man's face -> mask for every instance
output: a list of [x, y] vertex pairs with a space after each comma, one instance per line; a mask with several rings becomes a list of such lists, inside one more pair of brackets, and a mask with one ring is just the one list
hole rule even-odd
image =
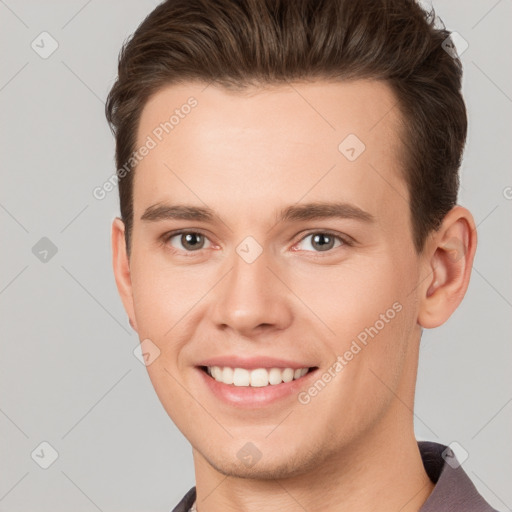
[[[213, 85], [193, 84], [174, 86], [161, 90], [145, 105], [140, 122], [137, 147], [143, 146], [150, 135], [157, 144], [138, 165], [134, 179], [134, 216], [130, 265], [132, 298], [124, 301], [140, 337], [158, 357], [146, 368], [165, 410], [192, 445], [198, 463], [207, 463], [225, 474], [265, 478], [304, 473], [363, 443], [382, 442], [412, 414], [403, 403], [412, 403], [419, 335], [416, 288], [420, 278], [419, 260], [413, 244], [406, 183], [400, 175], [397, 101], [386, 84], [370, 81], [346, 83], [313, 83], [254, 90], [247, 94], [229, 93]], [[203, 365], [235, 367], [237, 384], [247, 384], [248, 377], [261, 385], [270, 372], [249, 372], [255, 368], [317, 368], [294, 381], [253, 387], [217, 382], [202, 369]], [[185, 206], [210, 210], [212, 216], [181, 218], [154, 214], [157, 206]], [[158, 142], [154, 131], [192, 96], [198, 101]], [[342, 204], [335, 215], [327, 208], [311, 209], [311, 205]], [[288, 380], [292, 373], [271, 371], [271, 376]], [[232, 373], [229, 369], [219, 373], [228, 380]]]

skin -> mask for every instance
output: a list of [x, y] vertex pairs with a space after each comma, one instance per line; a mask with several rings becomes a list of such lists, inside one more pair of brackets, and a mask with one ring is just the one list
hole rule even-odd
[[[237, 510], [414, 511], [418, 511], [434, 488], [423, 468], [413, 429], [413, 405], [421, 329], [442, 325], [456, 309], [466, 292], [476, 245], [475, 223], [470, 213], [458, 205], [447, 214], [440, 229], [430, 234], [421, 255], [414, 250], [407, 186], [400, 173], [400, 115], [391, 89], [383, 82], [370, 81], [334, 83], [321, 81], [252, 89], [241, 94], [198, 83], [175, 85], [159, 90], [144, 107], [138, 131], [139, 147], [153, 130], [192, 95], [199, 103], [138, 165], [134, 179], [134, 217], [131, 258], [126, 255], [123, 222], [117, 217], [112, 224], [113, 265], [118, 289], [131, 324], [141, 340], [150, 339], [161, 353], [146, 369], [164, 409], [193, 446], [198, 511], [210, 512]], [[204, 358], [228, 354], [283, 357], [327, 370], [361, 332], [373, 324], [396, 302], [403, 308], [308, 404], [299, 404], [296, 394], [264, 408], [242, 409], [222, 402], [210, 394], [195, 366]], [[344, 218], [278, 221], [278, 212], [290, 205], [334, 201], [349, 203], [371, 214], [373, 222]], [[212, 208], [217, 216], [212, 220], [140, 220], [147, 208], [163, 202]], [[352, 163], [337, 148], [350, 132], [363, 141], [367, 149]], [[352, 242], [351, 246], [338, 241], [328, 251], [321, 251], [310, 235], [328, 230]], [[235, 250], [248, 235], [255, 239], [263, 251], [250, 265]], [[169, 233], [182, 228], [205, 235], [203, 248], [194, 250]], [[236, 454], [249, 441], [263, 456], [249, 468]]]

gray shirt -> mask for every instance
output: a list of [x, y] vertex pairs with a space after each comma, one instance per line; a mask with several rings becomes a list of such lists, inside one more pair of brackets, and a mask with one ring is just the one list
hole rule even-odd
[[[431, 494], [421, 508], [419, 512], [497, 512], [484, 500], [460, 465], [453, 463], [449, 464], [445, 459], [453, 459], [453, 455], [447, 447], [439, 443], [420, 441], [418, 443], [425, 471], [435, 486]], [[192, 487], [172, 512], [188, 512], [195, 502], [196, 496], [196, 488]], [[445, 451], [445, 458], [442, 457]]]

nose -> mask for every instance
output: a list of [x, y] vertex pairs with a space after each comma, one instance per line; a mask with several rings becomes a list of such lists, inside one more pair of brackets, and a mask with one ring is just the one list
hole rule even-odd
[[286, 277], [272, 261], [272, 257], [269, 251], [264, 251], [255, 261], [247, 262], [235, 252], [231, 261], [232, 265], [231, 270], [215, 289], [212, 318], [217, 327], [222, 330], [231, 330], [238, 336], [253, 337], [258, 334], [286, 329], [293, 322], [292, 293], [283, 282], [287, 281]]

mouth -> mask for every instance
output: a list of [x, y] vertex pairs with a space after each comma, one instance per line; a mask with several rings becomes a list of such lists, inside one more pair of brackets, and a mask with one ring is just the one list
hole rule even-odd
[[245, 388], [249, 387], [256, 388], [261, 388], [273, 386], [277, 386], [302, 379], [308, 374], [314, 372], [319, 367], [287, 368], [272, 367], [266, 368], [257, 368], [251, 369], [239, 367], [217, 366], [199, 366], [198, 368], [212, 379], [219, 383], [233, 387]]

